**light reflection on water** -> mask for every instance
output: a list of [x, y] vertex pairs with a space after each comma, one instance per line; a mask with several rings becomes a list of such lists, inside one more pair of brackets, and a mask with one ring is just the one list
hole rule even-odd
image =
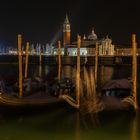
[[[139, 121], [140, 115], [138, 114], [135, 116], [129, 114], [129, 113], [125, 114], [125, 113], [115, 115], [111, 114], [107, 115], [101, 114], [92, 115], [92, 114], [84, 116], [76, 110], [72, 108], [68, 105], [52, 107], [32, 108], [33, 107], [27, 108], [19, 108], [17, 109], [13, 108], [7, 109], [9, 108], [0, 107], [0, 140], [32, 140], [30, 139], [37, 140], [77, 140], [92, 140], [90, 139], [99, 140], [138, 140], [140, 131], [138, 128], [139, 126]], [[47, 67], [42, 67], [43, 71], [41, 71], [41, 67], [35, 65], [31, 65], [33, 66], [29, 66], [29, 74], [32, 78], [32, 76], [39, 76], [39, 74], [46, 75], [51, 71], [57, 71], [57, 67], [53, 67], [45, 66]], [[106, 79], [110, 79], [112, 77], [116, 78], [116, 73], [121, 73], [120, 77], [125, 76], [124, 78], [130, 77], [130, 68], [122, 69], [116, 68], [114, 72], [113, 68], [109, 69], [110, 68], [105, 68], [104, 74], [106, 75]], [[12, 65], [8, 66], [6, 65], [2, 65], [0, 71], [0, 76], [12, 76], [13, 74], [16, 78], [18, 75], [17, 65]], [[58, 74], [52, 72], [54, 77]], [[9, 69], [10, 66], [11, 71], [5, 71]]]
[[80, 116], [79, 112], [76, 112], [76, 117], [75, 130], [75, 140], [80, 140], [81, 139], [80, 136]]
[[10, 110], [6, 108], [1, 109], [0, 122], [0, 140], [8, 139], [13, 140], [28, 140], [32, 139], [37, 140], [43, 139], [62, 140], [89, 140], [93, 139], [98, 140], [122, 140], [120, 139], [127, 140], [138, 140], [138, 133], [140, 132], [138, 129], [138, 120], [140, 116], [137, 117], [137, 120], [133, 114], [130, 118], [129, 114], [117, 115], [119, 116], [111, 115], [101, 115], [97, 116], [91, 115], [87, 116], [83, 116], [76, 110], [66, 105], [67, 106], [58, 106], [47, 108], [49, 107], [43, 107], [43, 109], [35, 108], [28, 108], [20, 109], [22, 108], [16, 109], [10, 109]]
[[131, 132], [131, 140], [138, 140], [138, 127], [139, 121], [138, 123], [139, 119], [139, 116], [137, 112], [136, 115], [133, 119], [132, 122], [132, 126], [130, 132], [131, 130], [130, 134]]

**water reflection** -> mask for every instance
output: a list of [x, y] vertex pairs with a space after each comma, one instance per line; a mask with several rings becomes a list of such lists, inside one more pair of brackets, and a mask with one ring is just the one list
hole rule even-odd
[[102, 86], [103, 85], [108, 81], [112, 79], [113, 77], [114, 79], [114, 67], [112, 67], [101, 65], [99, 68], [98, 79], [97, 83], [98, 81], [98, 88], [99, 90]]
[[39, 77], [42, 77], [42, 65], [39, 65]]
[[45, 65], [44, 68], [44, 75], [47, 75], [49, 72], [49, 66]]
[[86, 140], [91, 139], [95, 139], [95, 137], [96, 137], [100, 138], [98, 140], [102, 140], [100, 139], [101, 136], [95, 133], [98, 131], [99, 131], [99, 128], [101, 131], [100, 133], [102, 134], [103, 133], [102, 130], [100, 129], [101, 124], [101, 122], [100, 122], [98, 114], [92, 114], [94, 113], [84, 115], [79, 112], [76, 112], [75, 116], [76, 120], [75, 127], [75, 135], [74, 140], [83, 140], [88, 139]]
[[135, 117], [134, 117], [132, 121], [131, 132], [131, 140], [138, 140], [138, 118], [139, 116], [137, 112]]
[[81, 139], [80, 134], [80, 115], [78, 111], [76, 113], [76, 117], [75, 130], [75, 140], [80, 140]]
[[105, 83], [107, 81], [111, 79], [112, 79], [114, 72], [114, 68], [112, 67], [106, 67], [108, 66], [101, 68], [103, 69], [103, 73], [104, 79], [103, 77]]
[[[119, 139], [128, 140], [139, 140], [139, 134], [140, 130], [138, 128], [139, 124], [139, 120], [140, 114], [136, 114], [136, 116], [130, 122], [129, 114], [124, 117], [118, 116], [113, 119], [113, 115], [112, 113], [107, 117], [103, 115], [98, 117], [98, 114], [94, 113], [95, 114], [81, 115], [78, 111], [74, 112], [70, 110], [73, 110], [69, 107], [61, 106], [60, 108], [56, 107], [47, 110], [46, 107], [38, 109], [38, 112], [36, 107], [34, 110], [27, 108], [22, 113], [20, 112], [24, 109], [20, 109], [14, 112], [12, 109], [8, 110], [4, 108], [2, 109], [9, 113], [2, 114], [2, 110], [0, 110], [1, 114], [0, 115], [0, 139], [21, 139], [19, 140], [27, 139], [25, 140], [34, 139], [32, 140], [42, 139], [67, 140], [65, 139], [73, 140], [71, 139], [79, 140], [86, 139], [111, 140], [121, 140]], [[36, 76], [40, 75], [44, 76], [49, 75], [51, 78], [52, 74], [54, 77], [57, 76], [56, 67], [30, 65], [29, 76]], [[131, 70], [127, 68], [123, 67], [123, 70], [119, 68], [115, 70], [113, 67], [109, 68], [103, 67], [103, 81], [111, 78], [112, 74], [115, 79], [114, 73], [114, 69], [116, 75], [121, 74], [120, 78], [130, 76]], [[84, 74], [82, 75], [84, 79], [83, 82], [85, 82], [85, 88], [89, 90], [89, 96], [94, 90], [94, 81], [93, 76], [94, 74], [93, 67], [90, 69], [83, 68]], [[2, 65], [0, 71], [0, 75], [7, 76], [12, 75], [18, 77], [18, 69], [16, 65]], [[76, 68], [72, 68], [72, 78], [76, 78], [75, 77]], [[8, 70], [10, 66], [10, 72]], [[25, 114], [21, 116], [20, 114]], [[128, 124], [132, 124], [131, 126]], [[82, 133], [83, 131], [84, 129], [84, 133]], [[100, 117], [100, 121], [99, 118]]]

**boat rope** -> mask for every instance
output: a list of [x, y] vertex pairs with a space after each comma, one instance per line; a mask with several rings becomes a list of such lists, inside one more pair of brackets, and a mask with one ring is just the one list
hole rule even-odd
[[130, 103], [133, 107], [134, 105], [134, 101], [132, 96], [127, 96], [129, 97], [126, 97], [120, 101], [123, 103], [127, 102]]
[[67, 95], [60, 95], [59, 98], [64, 100], [68, 103], [73, 107], [79, 109], [79, 107], [80, 107], [77, 103], [71, 96]]

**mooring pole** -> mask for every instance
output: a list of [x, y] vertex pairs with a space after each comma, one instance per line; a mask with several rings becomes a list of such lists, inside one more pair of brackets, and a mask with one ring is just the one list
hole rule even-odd
[[40, 46], [39, 59], [39, 76], [42, 77], [42, 50]]
[[61, 77], [61, 43], [62, 42], [58, 41], [58, 81], [60, 81]]
[[28, 53], [29, 49], [29, 42], [27, 42], [26, 47], [26, 52], [24, 53], [26, 53], [25, 66], [25, 75], [24, 75], [26, 79], [28, 75], [28, 63], [29, 51]]
[[19, 67], [19, 97], [22, 98], [22, 37], [19, 33], [18, 38], [18, 53]]
[[40, 51], [39, 60], [39, 64], [42, 65], [42, 51], [40, 47]]
[[132, 34], [132, 55], [133, 53], [132, 62], [132, 76], [133, 86], [133, 90], [131, 91], [133, 91], [134, 105], [134, 106], [136, 110], [138, 109], [137, 102], [137, 50], [136, 35], [134, 34]]
[[96, 42], [96, 48], [95, 52], [96, 50], [95, 55], [95, 83], [97, 87], [97, 79], [98, 75], [97, 77], [98, 73], [98, 42]]
[[81, 38], [78, 34], [77, 39], [77, 65], [76, 78], [76, 97], [78, 108], [80, 105], [80, 50], [81, 42]]

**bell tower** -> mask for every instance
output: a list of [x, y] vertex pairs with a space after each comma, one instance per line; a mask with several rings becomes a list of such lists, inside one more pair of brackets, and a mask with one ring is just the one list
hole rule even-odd
[[71, 33], [70, 27], [70, 23], [67, 15], [66, 13], [66, 17], [63, 25], [63, 43], [64, 47], [68, 44], [70, 44], [70, 31]]

